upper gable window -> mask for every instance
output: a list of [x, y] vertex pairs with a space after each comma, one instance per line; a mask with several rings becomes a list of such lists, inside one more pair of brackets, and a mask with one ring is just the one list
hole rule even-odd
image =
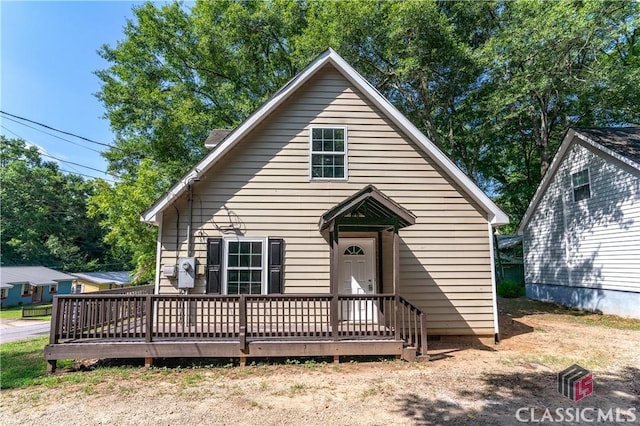
[[590, 180], [589, 169], [587, 168], [582, 170], [571, 175], [572, 179], [573, 197], [575, 202], [587, 199], [591, 198], [590, 187]]
[[313, 180], [321, 180], [344, 179], [348, 178], [347, 169], [347, 129], [344, 127], [313, 127], [311, 130], [310, 153], [310, 178]]

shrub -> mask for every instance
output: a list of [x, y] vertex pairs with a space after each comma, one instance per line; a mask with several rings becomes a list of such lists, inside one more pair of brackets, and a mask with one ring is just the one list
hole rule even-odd
[[525, 291], [524, 286], [514, 281], [508, 280], [498, 284], [497, 291], [499, 296], [507, 298], [515, 298], [520, 297], [525, 295]]

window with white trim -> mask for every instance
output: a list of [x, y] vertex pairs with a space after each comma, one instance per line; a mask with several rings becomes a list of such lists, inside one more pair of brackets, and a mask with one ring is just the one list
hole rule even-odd
[[573, 196], [575, 202], [591, 198], [590, 187], [590, 179], [589, 170], [590, 169], [586, 168], [582, 170], [571, 175], [572, 180]]
[[310, 144], [310, 178], [313, 180], [321, 180], [344, 179], [348, 178], [347, 155], [347, 131], [346, 127], [311, 127]]
[[28, 295], [30, 294], [31, 286], [30, 284], [22, 284], [21, 293], [24, 297], [24, 295]]
[[49, 290], [50, 294], [55, 294], [57, 291], [57, 285], [55, 284], [51, 284]]
[[240, 239], [225, 239], [225, 263], [223, 281], [223, 294], [233, 295], [242, 294], [267, 294], [266, 283], [266, 264], [267, 252], [266, 254], [267, 243], [265, 238], [242, 238]]
[[0, 299], [6, 299], [7, 297], [8, 289], [4, 288], [3, 288], [1, 289], [0, 290]]

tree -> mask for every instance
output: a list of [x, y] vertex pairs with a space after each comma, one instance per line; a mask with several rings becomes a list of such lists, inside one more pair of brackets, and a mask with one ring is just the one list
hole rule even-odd
[[163, 5], [159, 8], [150, 3], [134, 9], [136, 20], [128, 23], [124, 31], [125, 39], [114, 47], [104, 46], [99, 53], [112, 64], [108, 69], [96, 72], [104, 85], [98, 96], [106, 106], [106, 114], [116, 135], [115, 147], [106, 152], [110, 170], [120, 176], [120, 181], [112, 187], [103, 183], [91, 201], [92, 213], [105, 215], [101, 222], [107, 231], [107, 241], [133, 254], [140, 279], [153, 277], [156, 230], [140, 223], [140, 214], [176, 180], [205, 154], [204, 140], [213, 128], [233, 128], [278, 88], [298, 72], [291, 44], [302, 31], [304, 3], [281, 0], [271, 2], [249, 1], [240, 3], [231, 1], [199, 2], [190, 10], [177, 3]]
[[115, 248], [130, 255], [136, 267], [134, 282], [143, 283], [153, 280], [155, 269], [155, 252], [157, 236], [157, 228], [140, 221], [140, 213], [152, 204], [155, 200], [171, 182], [168, 176], [159, 169], [152, 167], [151, 160], [142, 160], [138, 169], [138, 173], [134, 176], [128, 174], [123, 176], [120, 181], [112, 185], [104, 181], [99, 181], [95, 195], [90, 198], [88, 213], [90, 217], [97, 218], [102, 226], [109, 231], [104, 235], [104, 240]]
[[2, 166], [0, 170], [0, 197], [2, 201], [2, 211], [0, 218], [2, 265], [42, 265], [60, 268], [67, 271], [94, 270], [98, 264], [114, 261], [108, 246], [102, 243], [103, 232], [96, 222], [87, 218], [87, 198], [94, 193], [94, 184], [76, 175], [61, 173], [56, 163], [43, 161], [36, 147], [27, 145], [24, 141], [17, 139], [10, 139], [0, 136], [0, 161]]
[[[111, 65], [98, 73], [104, 85], [99, 95], [116, 135], [116, 147], [106, 153], [111, 170], [123, 178], [117, 187], [101, 187], [97, 195], [123, 204], [118, 208], [105, 207], [104, 225], [114, 235], [126, 236], [128, 229], [138, 229], [138, 214], [206, 153], [202, 143], [212, 128], [233, 128], [327, 47], [333, 47], [401, 110], [410, 120], [451, 157], [462, 170], [491, 195], [512, 218], [511, 230], [519, 221], [567, 127], [636, 124], [640, 121], [639, 30], [640, 5], [633, 2], [586, 1], [582, 2], [504, 1], [475, 2], [409, 1], [248, 1], [198, 1], [191, 9], [177, 3], [157, 7], [149, 3], [135, 9], [135, 19], [127, 24], [123, 40], [113, 47], [104, 46], [100, 53]], [[123, 237], [140, 259], [152, 258], [153, 242], [137, 247], [133, 238]], [[160, 184], [139, 178], [138, 172], [164, 178]], [[128, 191], [145, 192], [150, 199], [125, 196]], [[125, 223], [118, 209], [130, 212]]]
[[564, 135], [570, 127], [590, 127], [640, 123], [640, 70], [637, 53], [639, 48], [640, 22], [640, 10], [638, 3], [601, 1], [569, 2], [518, 1], [502, 3], [496, 11], [496, 30], [480, 52], [485, 59], [487, 96], [485, 114], [493, 119], [486, 137], [499, 141], [491, 161], [484, 168], [483, 172], [497, 182], [498, 202], [510, 213], [515, 225], [519, 221]]

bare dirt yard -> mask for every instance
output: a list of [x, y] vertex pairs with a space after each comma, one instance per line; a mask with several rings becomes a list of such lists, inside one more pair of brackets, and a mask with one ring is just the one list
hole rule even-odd
[[[150, 369], [99, 362], [87, 371], [63, 371], [38, 385], [1, 391], [0, 420], [3, 425], [181, 425], [204, 424], [239, 425], [357, 425], [470, 424], [513, 425], [523, 420], [548, 424], [561, 419], [576, 424], [591, 424], [609, 420], [640, 424], [640, 322], [572, 311], [522, 299], [504, 300], [500, 302], [502, 340], [498, 345], [464, 344], [439, 341], [430, 342], [431, 361], [411, 363], [393, 360], [345, 360], [337, 365], [319, 360], [261, 361], [243, 368], [223, 364], [191, 366], [187, 361], [180, 367], [159, 365]], [[578, 402], [574, 402], [557, 392], [556, 374], [575, 363], [593, 372], [594, 392]]]

